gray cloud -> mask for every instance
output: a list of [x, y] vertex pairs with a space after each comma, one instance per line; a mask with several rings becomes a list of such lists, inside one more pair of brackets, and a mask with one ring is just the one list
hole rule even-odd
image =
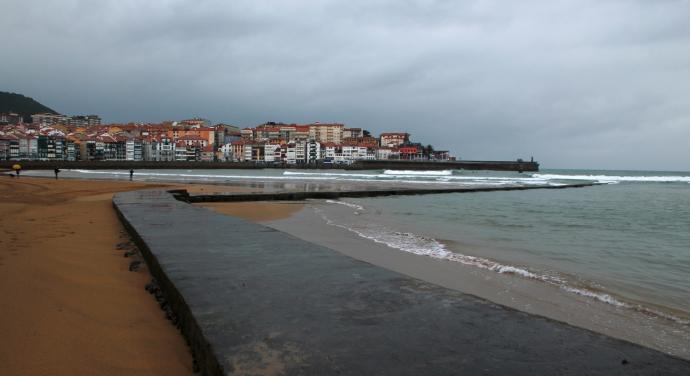
[[58, 3], [5, 0], [0, 13], [0, 33], [3, 37], [0, 89], [24, 93], [64, 113], [100, 113], [106, 121], [155, 121], [199, 116], [248, 127], [269, 120], [294, 122], [339, 121], [376, 131], [408, 130], [416, 140], [451, 150], [464, 158], [514, 159], [533, 155], [547, 167], [690, 169], [690, 41], [690, 1], [487, 1], [236, 1], [62, 1]]

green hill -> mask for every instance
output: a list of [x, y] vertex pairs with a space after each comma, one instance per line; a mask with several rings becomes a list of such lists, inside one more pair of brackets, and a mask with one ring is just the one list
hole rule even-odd
[[20, 94], [5, 92], [0, 92], [0, 113], [14, 112], [23, 116], [25, 122], [31, 122], [31, 114], [42, 113], [50, 113], [57, 114], [59, 113], [29, 97], [26, 97]]

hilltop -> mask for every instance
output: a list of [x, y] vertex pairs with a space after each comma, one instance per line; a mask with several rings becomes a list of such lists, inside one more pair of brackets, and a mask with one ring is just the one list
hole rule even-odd
[[31, 115], [38, 113], [48, 113], [59, 114], [56, 111], [36, 101], [32, 98], [19, 94], [7, 92], [0, 92], [0, 113], [13, 112], [21, 115], [25, 122], [31, 122]]

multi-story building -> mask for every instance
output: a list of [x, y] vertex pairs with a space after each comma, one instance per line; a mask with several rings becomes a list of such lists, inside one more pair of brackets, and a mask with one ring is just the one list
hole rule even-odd
[[315, 163], [321, 159], [321, 143], [314, 140], [310, 140], [306, 145], [307, 150], [306, 154], [307, 162], [311, 164]]
[[8, 124], [15, 125], [19, 124], [23, 122], [22, 116], [16, 113], [8, 112], [10, 113], [0, 113], [0, 125], [6, 125]]
[[335, 123], [329, 124], [314, 123], [308, 125], [310, 133], [309, 138], [314, 140], [318, 142], [332, 142], [338, 144], [342, 142], [343, 136], [343, 131], [344, 125]]
[[64, 124], [64, 125], [68, 124], [68, 117], [64, 115], [59, 114], [45, 113], [40, 113], [38, 114], [34, 114], [30, 117], [32, 117], [32, 124], [37, 125], [50, 126], [58, 124]]
[[236, 141], [232, 141], [231, 143], [232, 155], [233, 161], [242, 162], [246, 160], [245, 155], [244, 146], [249, 142], [245, 140], [238, 140]]
[[167, 133], [167, 137], [176, 140], [184, 139], [186, 137], [194, 137], [194, 139], [201, 139], [205, 140], [203, 146], [211, 145], [215, 145], [215, 138], [216, 132], [213, 127], [198, 127], [190, 128], [176, 127], [172, 127]]
[[139, 139], [130, 139], [126, 141], [126, 160], [131, 161], [142, 161], [144, 156], [143, 149], [143, 142]]
[[215, 132], [215, 145], [217, 149], [219, 149], [226, 144], [241, 138], [241, 132], [239, 128], [235, 126], [221, 123], [214, 126]]
[[215, 149], [214, 145], [208, 145], [200, 149], [200, 151], [199, 160], [203, 162], [211, 162], [215, 161], [216, 157], [215, 153]]
[[10, 149], [11, 137], [7, 135], [0, 135], [0, 160], [9, 160], [10, 158]]
[[242, 140], [254, 140], [255, 138], [255, 134], [253, 129], [251, 128], [243, 128], [242, 130], [241, 128], [240, 135]]
[[380, 138], [380, 146], [386, 147], [390, 147], [394, 148], [409, 142], [410, 135], [408, 133], [398, 132], [393, 132], [391, 133], [381, 133]]
[[367, 147], [355, 144], [351, 144], [347, 145], [342, 145], [342, 155], [344, 160], [353, 161], [358, 160], [367, 159], [367, 151], [368, 151]]
[[165, 136], [161, 136], [159, 137], [153, 137], [147, 140], [144, 149], [144, 159], [151, 161], [172, 161], [176, 160], [176, 146], [173, 141]]
[[174, 147], [175, 155], [175, 161], [188, 161], [189, 156], [190, 152], [187, 147], [187, 146], [184, 142], [180, 141], [179, 141], [175, 143], [175, 149]]
[[11, 136], [7, 137], [7, 148], [6, 146], [7, 159], [11, 159], [14, 160], [19, 159], [19, 139], [15, 136]]
[[391, 158], [393, 154], [393, 149], [388, 147], [380, 147], [376, 149], [375, 155], [375, 159], [382, 160], [392, 159]]
[[233, 161], [233, 150], [232, 143], [226, 143], [219, 148], [219, 151], [223, 157], [219, 158], [223, 161]]
[[421, 159], [422, 155], [422, 151], [421, 150], [418, 146], [412, 145], [409, 145], [405, 146], [401, 146], [399, 149], [400, 159], [414, 160], [415, 159]]
[[37, 137], [30, 135], [23, 135], [18, 137], [18, 159], [38, 159], [37, 146]]
[[100, 126], [102, 121], [98, 115], [75, 115], [67, 118], [67, 125], [78, 127]]
[[321, 143], [321, 148], [320, 146], [321, 154], [321, 159], [328, 163], [335, 161], [336, 149], [340, 148], [337, 144], [333, 143]]
[[350, 138], [355, 139], [364, 137], [362, 128], [343, 128], [343, 138], [345, 139]]

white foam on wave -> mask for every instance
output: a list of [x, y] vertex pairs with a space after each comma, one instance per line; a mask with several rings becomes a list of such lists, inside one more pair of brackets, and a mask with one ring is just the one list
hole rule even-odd
[[561, 285], [560, 288], [568, 292], [576, 294], [582, 296], [594, 299], [598, 301], [620, 307], [631, 308], [633, 307], [630, 304], [624, 303], [616, 299], [608, 294], [596, 292], [590, 290], [579, 288], [572, 287], [565, 285]]
[[[190, 181], [196, 179], [221, 181], [230, 179], [245, 180], [306, 181], [338, 181], [361, 182], [384, 182], [410, 184], [435, 184], [469, 186], [492, 186], [515, 185], [559, 185], [541, 179], [527, 178], [481, 177], [464, 176], [436, 175], [427, 176], [423, 175], [396, 175], [349, 173], [301, 172], [286, 171], [281, 175], [256, 175], [214, 174], [169, 173], [138, 171], [134, 175], [141, 177], [160, 178], [174, 180]], [[129, 176], [129, 171], [99, 170], [91, 170], [75, 169], [74, 172], [86, 174], [95, 174], [117, 176]]]
[[[526, 268], [503, 264], [484, 258], [457, 253], [448, 250], [444, 244], [433, 238], [421, 236], [413, 233], [392, 231], [381, 226], [368, 226], [361, 228], [355, 228], [334, 222], [321, 212], [320, 214], [327, 224], [345, 229], [363, 238], [406, 252], [460, 263], [496, 272], [500, 274], [512, 274], [527, 278], [540, 280], [553, 283], [564, 283], [560, 278], [553, 276], [530, 271]], [[329, 200], [326, 202], [343, 204], [343, 202]]]
[[625, 176], [603, 175], [575, 175], [553, 174], [532, 174], [533, 178], [548, 180], [582, 180], [593, 181], [604, 184], [615, 184], [621, 182], [686, 182], [690, 183], [690, 176]]
[[318, 172], [304, 172], [288, 171], [284, 171], [283, 174], [285, 176], [305, 176], [309, 177], [320, 176], [346, 177], [355, 177], [374, 178], [380, 176], [373, 174], [351, 173], [340, 173]]
[[326, 203], [332, 204], [336, 204], [346, 206], [355, 209], [359, 211], [363, 211], [366, 209], [360, 205], [355, 204], [344, 201], [334, 200], [329, 200], [331, 199], [327, 200], [326, 199]]
[[434, 170], [392, 170], [386, 170], [382, 173], [385, 175], [398, 175], [396, 176], [403, 175], [408, 176], [412, 175], [427, 176], [450, 176], [453, 174], [453, 170], [440, 170], [442, 171]]

